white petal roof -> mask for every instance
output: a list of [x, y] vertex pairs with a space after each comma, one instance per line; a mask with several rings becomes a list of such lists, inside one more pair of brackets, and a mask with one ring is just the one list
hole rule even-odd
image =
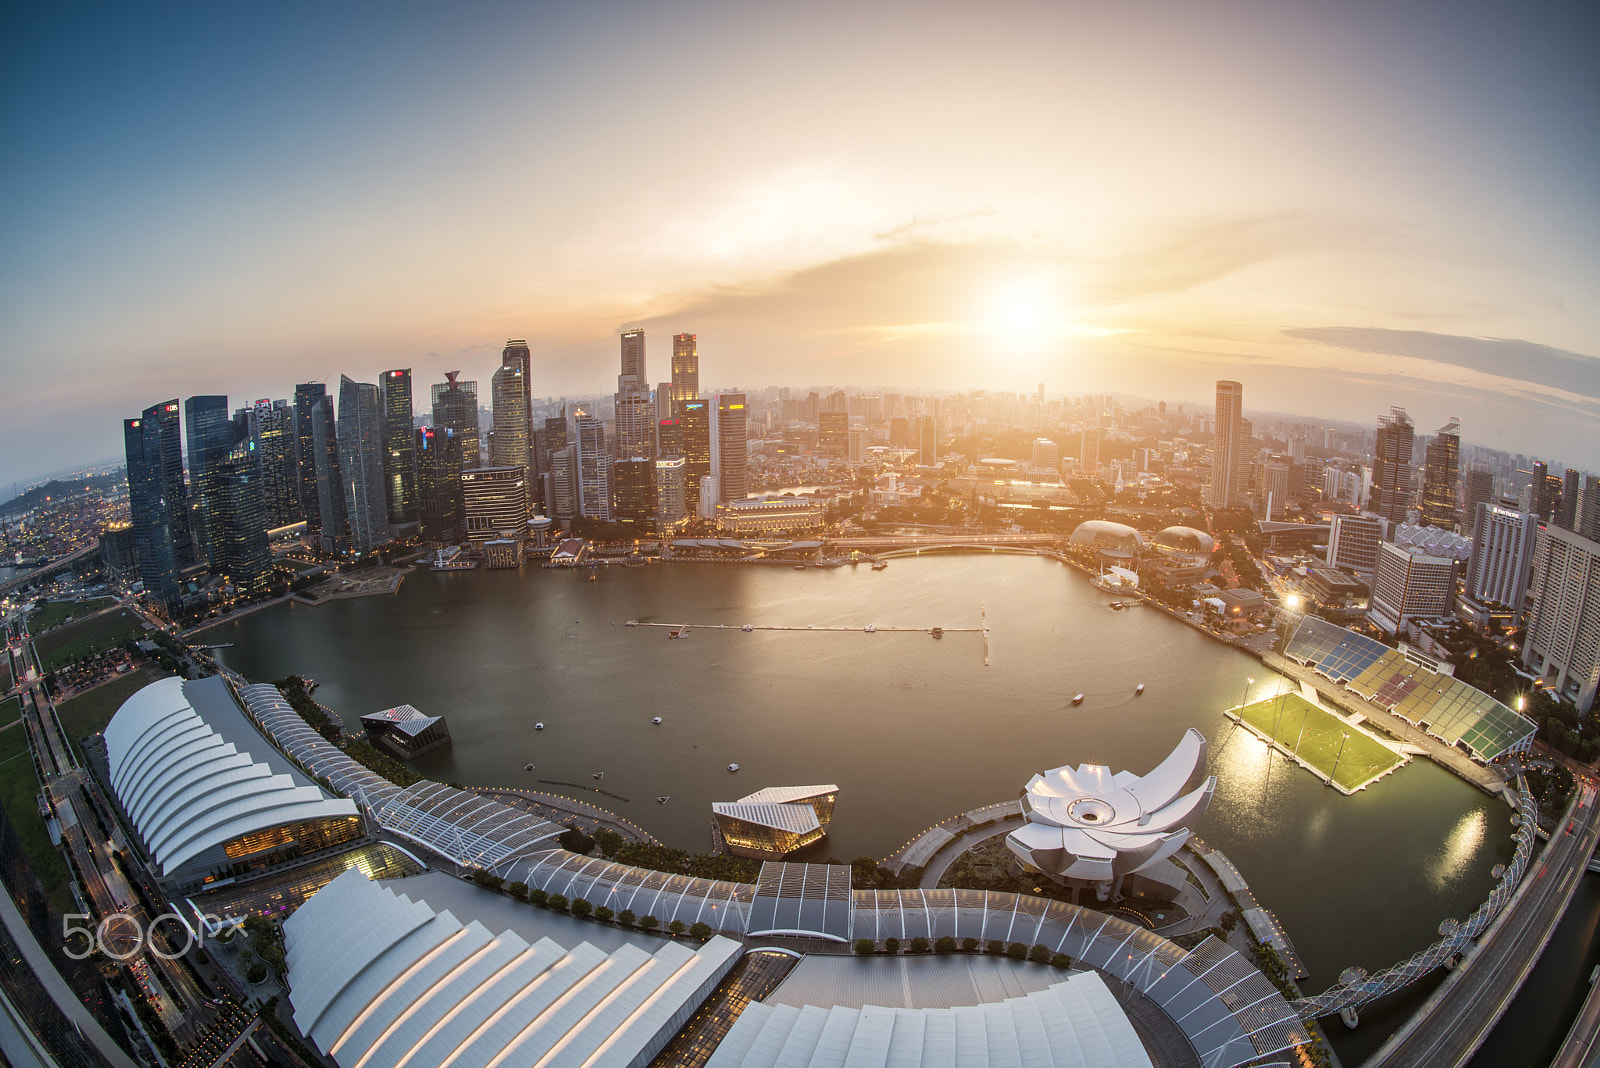
[[785, 787], [767, 787], [737, 800], [742, 803], [754, 803], [765, 802], [785, 804], [815, 799], [838, 793], [839, 787], [833, 784], [822, 785]]
[[821, 825], [814, 808], [807, 804], [732, 802], [713, 802], [712, 807], [713, 814], [727, 817], [788, 832], [805, 833], [819, 829]]
[[254, 727], [238, 708], [221, 676], [191, 682], [169, 677], [138, 690], [123, 703], [105, 730], [112, 787], [161, 873], [167, 876], [200, 853], [244, 834], [298, 821], [357, 816], [355, 803], [328, 794], [284, 758]]

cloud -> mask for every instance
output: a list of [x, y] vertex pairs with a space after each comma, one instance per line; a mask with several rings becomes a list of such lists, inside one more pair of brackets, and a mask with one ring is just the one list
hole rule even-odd
[[1592, 399], [1600, 399], [1600, 359], [1524, 340], [1462, 336], [1429, 332], [1356, 327], [1322, 327], [1283, 330], [1284, 336], [1363, 353], [1404, 357], [1466, 369]]

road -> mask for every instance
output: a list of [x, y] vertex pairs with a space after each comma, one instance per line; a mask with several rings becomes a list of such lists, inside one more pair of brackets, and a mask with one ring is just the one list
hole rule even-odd
[[1364, 1064], [1363, 1068], [1442, 1068], [1464, 1065], [1498, 1021], [1537, 960], [1572, 897], [1600, 837], [1600, 825], [1595, 821], [1597, 790], [1585, 782], [1545, 848], [1525, 874], [1523, 886], [1493, 926], [1480, 937], [1476, 952], [1461, 964], [1409, 1023]]

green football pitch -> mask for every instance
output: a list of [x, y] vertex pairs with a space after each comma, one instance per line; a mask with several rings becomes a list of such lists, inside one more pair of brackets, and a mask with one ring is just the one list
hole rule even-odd
[[1236, 710], [1241, 719], [1278, 743], [1346, 790], [1354, 790], [1404, 762], [1401, 755], [1295, 693], [1289, 693], [1251, 704]]

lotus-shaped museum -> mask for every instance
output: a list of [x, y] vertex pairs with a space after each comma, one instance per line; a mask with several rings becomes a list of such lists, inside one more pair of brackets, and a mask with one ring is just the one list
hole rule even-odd
[[1215, 786], [1215, 777], [1203, 778], [1206, 744], [1204, 737], [1191, 727], [1174, 751], [1153, 770], [1144, 776], [1097, 765], [1064, 766], [1032, 777], [1021, 800], [1026, 824], [1008, 835], [1007, 845], [1028, 871], [1039, 872], [1062, 884], [1095, 884], [1102, 899], [1126, 876], [1138, 874], [1165, 885], [1174, 875], [1158, 869], [1188, 841], [1188, 825], [1206, 811]]

